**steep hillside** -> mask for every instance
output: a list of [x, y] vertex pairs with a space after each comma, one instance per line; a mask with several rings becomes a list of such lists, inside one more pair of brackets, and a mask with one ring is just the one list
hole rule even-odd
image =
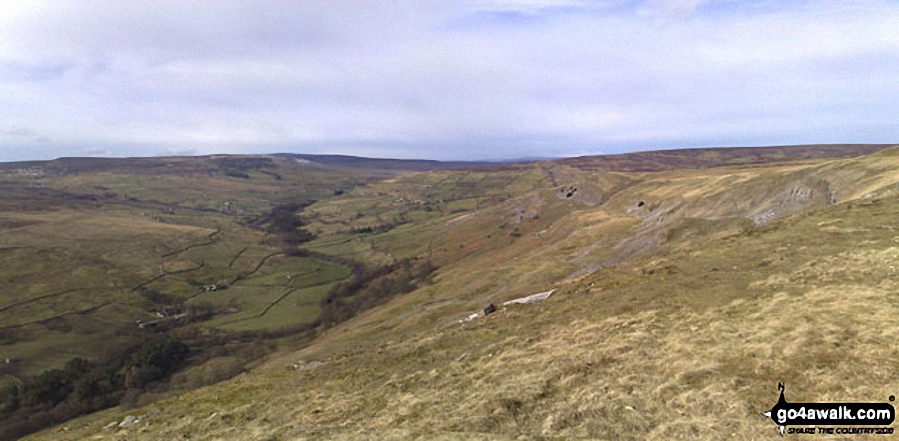
[[[321, 256], [359, 259], [374, 268], [404, 258], [437, 266], [430, 283], [410, 292], [380, 299], [372, 310], [353, 310], [358, 295], [330, 299], [357, 316], [345, 322], [333, 323], [306, 348], [274, 357], [268, 364], [236, 378], [135, 409], [102, 411], [35, 435], [28, 439], [511, 439], [529, 438], [652, 439], [779, 439], [776, 426], [759, 415], [777, 401], [777, 382], [786, 381], [794, 401], [884, 401], [899, 390], [899, 350], [891, 337], [899, 307], [895, 294], [899, 280], [899, 149], [879, 149], [879, 153], [857, 158], [792, 160], [760, 164], [736, 157], [709, 167], [685, 168], [679, 163], [656, 172], [586, 166], [578, 161], [544, 162], [459, 171], [440, 171], [402, 176], [361, 186], [303, 209], [309, 228], [319, 237], [303, 246]], [[500, 305], [503, 301], [555, 289], [551, 297], [535, 304]], [[491, 303], [500, 306], [494, 314], [463, 320]]]

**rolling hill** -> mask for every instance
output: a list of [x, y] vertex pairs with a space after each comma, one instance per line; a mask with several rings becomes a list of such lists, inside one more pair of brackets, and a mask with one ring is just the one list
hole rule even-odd
[[[775, 439], [776, 426], [758, 414], [775, 404], [777, 382], [786, 382], [795, 401], [884, 401], [899, 390], [897, 352], [890, 335], [899, 304], [895, 295], [899, 278], [899, 147], [846, 145], [668, 151], [458, 168], [417, 162], [406, 167], [354, 160], [347, 167], [292, 156], [77, 160], [2, 166], [2, 184], [10, 190], [3, 213], [4, 293], [0, 309], [7, 332], [0, 351], [26, 354], [7, 384], [62, 365], [75, 354], [87, 359], [146, 338], [133, 318], [172, 304], [195, 315], [152, 332], [187, 342], [191, 354], [168, 376], [122, 390], [124, 406], [96, 412], [33, 435], [27, 439], [693, 439]], [[552, 290], [552, 296], [538, 303], [501, 305], [505, 301]], [[499, 307], [495, 313], [465, 319], [491, 304]], [[214, 384], [221, 369], [237, 377]], [[70, 397], [40, 412], [73, 405]], [[220, 342], [230, 350], [214, 353], [211, 342]]]

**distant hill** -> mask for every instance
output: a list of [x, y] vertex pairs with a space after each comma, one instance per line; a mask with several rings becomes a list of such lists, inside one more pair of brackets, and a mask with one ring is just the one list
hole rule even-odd
[[114, 171], [141, 174], [178, 174], [199, 172], [203, 173], [219, 170], [241, 170], [260, 169], [275, 166], [272, 158], [258, 155], [211, 155], [207, 156], [158, 157], [112, 158], [82, 157], [65, 157], [52, 160], [40, 161], [31, 161], [0, 163], [0, 171], [21, 170], [30, 169], [50, 175], [59, 175]]
[[490, 162], [464, 161], [411, 160], [403, 159], [371, 158], [341, 155], [321, 155], [280, 153], [272, 156], [287, 157], [307, 161], [317, 164], [332, 167], [386, 170], [425, 171], [438, 170], [459, 169], [495, 164]]
[[0, 171], [19, 170], [33, 168], [52, 175], [87, 173], [102, 171], [117, 171], [144, 174], [163, 173], [206, 172], [220, 170], [246, 170], [276, 167], [275, 161], [286, 159], [294, 159], [298, 165], [315, 165], [327, 167], [394, 173], [399, 172], [460, 169], [496, 164], [491, 162], [465, 161], [410, 160], [403, 159], [373, 158], [339, 155], [315, 155], [284, 153], [269, 155], [226, 155], [114, 158], [76, 157], [65, 157], [52, 160], [30, 161], [0, 163]]
[[331, 155], [280, 153], [268, 155], [222, 155], [120, 158], [66, 157], [50, 160], [0, 163], [0, 172], [12, 170], [21, 171], [28, 168], [40, 168], [42, 172], [56, 175], [116, 170], [143, 174], [162, 173], [205, 172], [227, 169], [232, 170], [262, 169], [275, 166], [273, 158], [295, 159], [300, 164], [393, 173], [407, 171], [453, 170], [480, 167], [503, 168], [510, 165], [535, 162], [556, 162], [586, 170], [602, 170], [639, 172], [759, 164], [774, 162], [865, 156], [897, 145], [893, 144], [819, 144], [757, 147], [724, 147], [642, 151], [610, 155], [592, 155], [559, 159], [549, 158], [521, 158], [505, 161], [444, 161], [421, 159], [372, 158], [344, 155]]
[[897, 145], [895, 144], [821, 144], [819, 145], [804, 145], [753, 147], [694, 148], [688, 149], [646, 151], [611, 155], [586, 156], [562, 159], [558, 162], [585, 170], [603, 170], [643, 172], [690, 168], [703, 168], [725, 166], [759, 164], [773, 162], [865, 156]]

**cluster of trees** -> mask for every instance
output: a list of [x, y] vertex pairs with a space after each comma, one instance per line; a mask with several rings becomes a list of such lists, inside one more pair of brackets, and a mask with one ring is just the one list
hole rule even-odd
[[414, 259], [405, 258], [397, 261], [392, 264], [372, 269], [359, 265], [353, 266], [354, 277], [348, 282], [339, 283], [323, 298], [320, 304], [322, 311], [319, 320], [320, 326], [329, 327], [346, 320], [363, 311], [379, 304], [391, 296], [407, 293], [424, 284], [430, 283], [435, 268], [430, 260]]
[[0, 345], [10, 345], [15, 343], [19, 340], [19, 336], [15, 329], [11, 328], [5, 329], [0, 329]]
[[355, 234], [378, 234], [387, 232], [402, 224], [398, 223], [383, 223], [375, 226], [355, 227], [351, 230]]
[[130, 392], [139, 392], [166, 378], [183, 364], [190, 352], [188, 346], [181, 342], [167, 337], [157, 337], [107, 356], [99, 362], [91, 362], [77, 357], [70, 360], [63, 369], [54, 369], [27, 380], [22, 384], [0, 390], [0, 439], [13, 439], [85, 413], [117, 405]]
[[315, 202], [314, 200], [276, 205], [270, 212], [260, 217], [253, 222], [254, 226], [263, 228], [268, 232], [278, 237], [283, 247], [288, 251], [298, 245], [315, 239], [315, 235], [303, 228], [307, 224], [298, 214], [306, 207]]

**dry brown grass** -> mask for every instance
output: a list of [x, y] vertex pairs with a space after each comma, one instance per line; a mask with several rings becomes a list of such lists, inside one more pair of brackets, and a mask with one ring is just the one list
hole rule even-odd
[[[446, 360], [434, 369], [401, 369], [395, 375], [358, 364], [352, 356], [309, 372], [271, 373], [196, 392], [182, 400], [159, 404], [164, 413], [128, 430], [99, 431], [97, 438], [155, 439], [185, 434], [202, 439], [297, 439], [407, 439], [417, 434], [428, 439], [513, 439], [521, 434], [530, 437], [615, 439], [777, 439], [774, 425], [757, 414], [774, 404], [776, 382], [787, 380], [793, 400], [880, 400], [899, 387], [896, 353], [890, 332], [899, 304], [889, 300], [896, 284], [888, 290], [852, 285], [810, 290], [801, 295], [774, 294], [703, 311], [649, 311], [595, 321], [580, 319], [571, 323], [546, 326], [530, 338], [518, 335], [496, 338], [476, 352]], [[439, 338], [390, 345], [380, 350], [400, 359], [404, 353], [440, 357]], [[533, 311], [516, 311], [490, 320], [524, 324]], [[481, 322], [449, 333], [488, 333], [492, 323]], [[228, 400], [234, 395], [246, 404], [236, 406]], [[359, 354], [370, 362], [383, 361]]]

